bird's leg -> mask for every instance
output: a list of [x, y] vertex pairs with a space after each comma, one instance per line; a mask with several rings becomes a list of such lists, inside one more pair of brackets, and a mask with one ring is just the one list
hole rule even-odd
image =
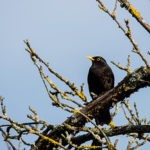
[[99, 96], [93, 92], [90, 92], [90, 94], [93, 100], [94, 100]]

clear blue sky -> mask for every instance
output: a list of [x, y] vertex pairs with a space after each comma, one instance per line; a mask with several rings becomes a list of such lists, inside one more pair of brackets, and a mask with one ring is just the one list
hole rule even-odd
[[[121, 71], [111, 64], [110, 61], [115, 61], [125, 65], [128, 54], [131, 55], [132, 68], [133, 70], [143, 64], [139, 57], [131, 52], [132, 47], [128, 40], [114, 22], [104, 13], [98, 9], [97, 2], [94, 0], [78, 0], [74, 1], [68, 0], [46, 0], [42, 1], [32, 0], [23, 0], [3, 1], [1, 0], [0, 11], [0, 16], [1, 20], [0, 27], [0, 67], [1, 71], [0, 76], [0, 95], [5, 97], [5, 103], [7, 107], [8, 116], [19, 122], [23, 122], [27, 121], [26, 116], [29, 112], [28, 107], [30, 106], [37, 110], [40, 118], [54, 124], [58, 124], [64, 121], [69, 114], [65, 114], [59, 109], [51, 107], [51, 102], [48, 97], [37, 70], [31, 61], [29, 56], [25, 50], [25, 45], [22, 40], [28, 39], [38, 54], [48, 62], [53, 69], [79, 86], [83, 83], [85, 83], [85, 93], [90, 100], [87, 84], [87, 77], [88, 69], [91, 64], [86, 58], [87, 55], [95, 56], [96, 55], [100, 55], [105, 58], [112, 68], [115, 75], [115, 85], [126, 75], [123, 71]], [[133, 19], [131, 15], [127, 14], [125, 10], [118, 7], [117, 12], [119, 18], [125, 19], [129, 18], [131, 22], [131, 28], [133, 31], [135, 39], [144, 53], [149, 50], [149, 46], [150, 38], [148, 33]], [[135, 93], [130, 99], [132, 105], [134, 101], [136, 101], [142, 117], [150, 118], [149, 111], [150, 102], [149, 101], [149, 89], [142, 89], [139, 93]], [[141, 13], [146, 21], [150, 23], [149, 13], [150, 14], [150, 0], [143, 1], [132, 1]], [[120, 113], [115, 121], [119, 125], [125, 123], [122, 119], [122, 114]], [[2, 150], [7, 150], [6, 144], [2, 140], [1, 134], [0, 137], [0, 146]], [[150, 145], [146, 144], [142, 149], [147, 149]], [[113, 4], [106, 1], [112, 9]], [[61, 85], [58, 81], [58, 86], [62, 86]], [[52, 75], [52, 79], [56, 80]], [[120, 145], [125, 143], [120, 142]], [[123, 20], [120, 21], [124, 24]]]

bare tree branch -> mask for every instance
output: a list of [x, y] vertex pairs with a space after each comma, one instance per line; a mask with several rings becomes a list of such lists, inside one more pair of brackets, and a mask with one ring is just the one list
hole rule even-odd
[[[150, 133], [150, 125], [131, 125], [127, 126], [118, 126], [112, 129], [105, 129], [103, 130], [105, 134], [109, 137], [111, 137], [119, 135], [125, 135], [129, 133], [140, 133], [138, 132], [145, 133]], [[77, 144], [86, 142], [93, 139], [92, 138], [92, 137], [90, 133], [85, 134], [81, 135], [80, 135], [76, 137], [74, 137], [71, 139], [73, 143]], [[97, 129], [93, 129], [92, 131], [98, 134], [99, 134], [99, 135], [102, 139], [103, 137], [102, 133], [98, 130]]]
[[120, 2], [121, 6], [121, 7], [125, 7], [126, 9], [138, 22], [150, 33], [150, 25], [147, 23], [146, 22], [143, 18], [138, 10], [127, 0], [117, 0]]
[[[141, 88], [145, 87], [150, 86], [150, 68], [144, 67], [140, 67], [140, 68], [136, 70], [132, 73], [124, 78], [116, 87], [99, 97], [94, 101], [93, 101], [84, 108], [80, 110], [80, 111], [91, 119], [93, 119], [94, 115], [94, 114], [98, 112], [97, 110], [100, 110], [106, 107], [112, 107], [117, 103], [123, 100], [128, 97], [135, 92]], [[72, 116], [67, 119], [64, 123], [73, 126], [78, 127], [82, 127], [88, 120], [82, 115], [78, 113], [74, 113]], [[70, 134], [75, 132], [70, 130], [69, 131], [66, 127], [65, 129], [61, 127], [53, 130], [48, 133], [48, 137], [50, 137], [57, 140], [57, 139], [62, 138], [62, 134], [66, 131], [70, 133]], [[39, 138], [36, 143], [36, 146], [40, 149], [45, 147], [42, 146], [46, 145], [50, 147], [52, 147], [51, 143], [46, 143]]]

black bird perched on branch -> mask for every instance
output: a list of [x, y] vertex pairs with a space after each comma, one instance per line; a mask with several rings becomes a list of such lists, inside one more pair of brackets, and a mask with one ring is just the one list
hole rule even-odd
[[[89, 70], [88, 77], [88, 81], [89, 91], [92, 98], [94, 100], [99, 96], [109, 90], [113, 88], [114, 86], [114, 75], [111, 69], [107, 63], [105, 59], [99, 56], [94, 57], [88, 56], [88, 60], [89, 58], [92, 62], [92, 65]], [[94, 116], [97, 125], [109, 124], [110, 126], [114, 126], [114, 124], [111, 120], [111, 116], [110, 113], [109, 108], [104, 108], [104, 109], [99, 111], [98, 115]]]
[[[114, 86], [114, 75], [111, 69], [107, 63], [105, 59], [99, 56], [94, 57], [88, 56], [88, 60], [89, 58], [92, 62], [92, 65], [89, 70], [88, 77], [88, 81], [89, 91], [92, 98], [94, 100], [99, 96], [103, 94], [107, 91], [113, 88]], [[97, 125], [109, 124], [112, 128], [113, 127], [116, 125], [111, 121], [111, 117], [110, 113], [109, 108], [104, 108], [103, 110], [99, 110], [99, 112], [95, 114], [99, 114], [94, 116]], [[98, 140], [94, 139], [91, 145], [98, 146], [100, 147], [96, 149], [98, 150], [102, 150], [102, 142], [101, 144]]]

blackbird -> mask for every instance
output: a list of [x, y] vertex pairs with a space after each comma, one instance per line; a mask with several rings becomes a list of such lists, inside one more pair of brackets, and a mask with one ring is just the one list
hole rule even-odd
[[[89, 58], [92, 62], [92, 65], [89, 70], [88, 77], [88, 81], [89, 91], [92, 98], [92, 100], [94, 100], [99, 96], [105, 92], [113, 88], [114, 86], [114, 75], [111, 69], [107, 63], [105, 59], [99, 56], [95, 56], [95, 57], [88, 56], [88, 60]], [[109, 108], [104, 108], [103, 110], [99, 110], [99, 112], [95, 114], [98, 114], [94, 116], [96, 124], [99, 125], [108, 124], [112, 127], [115, 127], [115, 124], [111, 121], [111, 117], [110, 113]], [[99, 146], [100, 147], [96, 149], [98, 150], [102, 150], [102, 143], [100, 143], [97, 139], [93, 139], [92, 145], [97, 146]]]
[[[111, 69], [107, 63], [105, 59], [99, 56], [95, 56], [95, 57], [88, 56], [88, 60], [89, 58], [92, 62], [92, 65], [89, 70], [88, 77], [88, 81], [89, 91], [92, 98], [92, 100], [94, 100], [99, 96], [105, 92], [113, 88], [114, 86], [114, 75]], [[114, 125], [112, 121], [111, 122], [111, 117], [110, 113], [109, 108], [104, 108], [104, 109], [99, 111], [98, 114], [99, 115], [94, 116], [95, 120], [97, 125], [101, 125], [108, 124], [112, 126]]]

